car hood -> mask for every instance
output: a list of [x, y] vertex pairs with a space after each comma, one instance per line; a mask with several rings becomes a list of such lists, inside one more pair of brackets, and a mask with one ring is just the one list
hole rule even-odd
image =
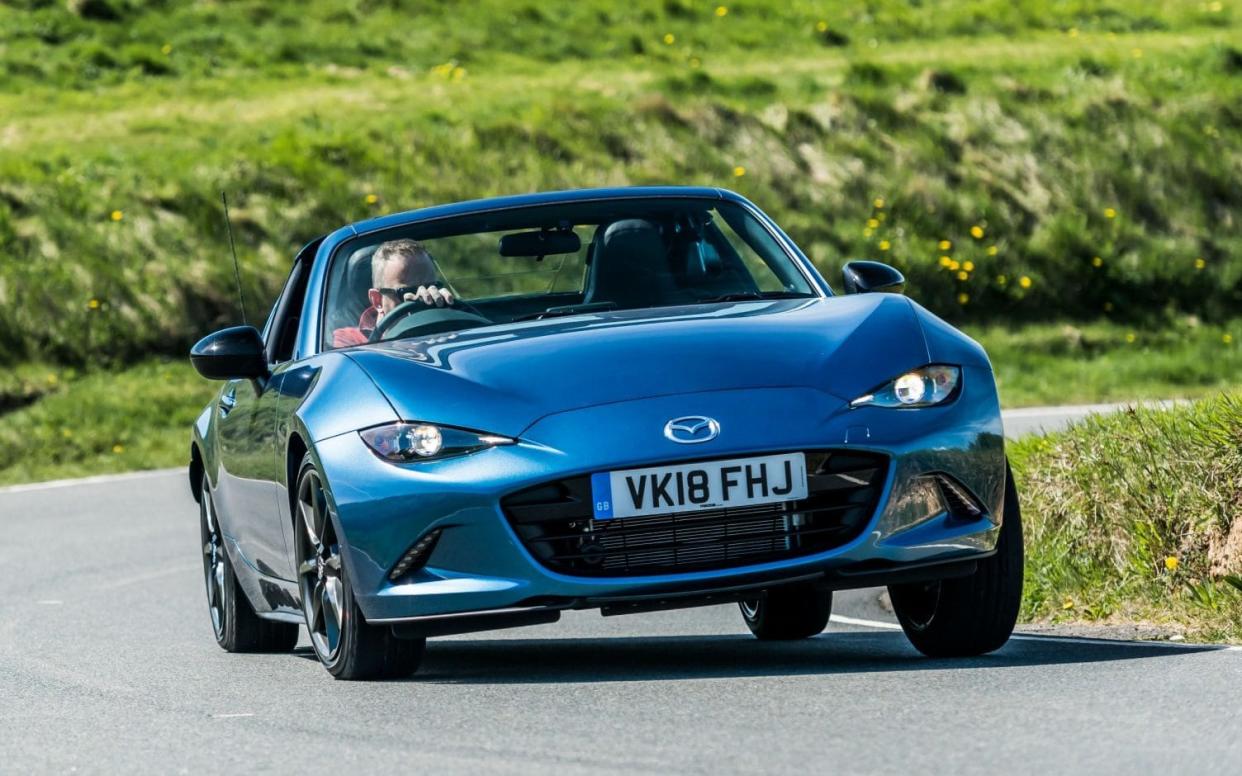
[[905, 298], [885, 293], [807, 300], [754, 301], [613, 312], [487, 327], [434, 336], [375, 344], [347, 351], [385, 394], [400, 417], [514, 436], [549, 414], [616, 402], [684, 393], [766, 387], [812, 387], [847, 402], [906, 370], [928, 363], [927, 346], [911, 304]]

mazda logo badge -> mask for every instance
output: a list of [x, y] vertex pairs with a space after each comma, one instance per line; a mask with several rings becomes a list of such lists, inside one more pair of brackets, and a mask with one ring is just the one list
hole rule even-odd
[[715, 419], [703, 416], [686, 416], [669, 420], [664, 427], [664, 436], [671, 441], [682, 444], [695, 444], [708, 442], [716, 438], [720, 432], [720, 425]]

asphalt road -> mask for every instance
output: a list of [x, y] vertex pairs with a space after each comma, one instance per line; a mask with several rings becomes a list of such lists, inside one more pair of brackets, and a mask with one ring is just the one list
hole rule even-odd
[[837, 621], [819, 638], [793, 644], [762, 644], [749, 637], [734, 606], [607, 618], [592, 612], [569, 613], [556, 625], [432, 641], [422, 670], [409, 682], [335, 683], [319, 666], [305, 642], [290, 655], [227, 655], [214, 645], [207, 616], [198, 557], [197, 513], [181, 473], [152, 473], [126, 478], [0, 490], [0, 772], [381, 772], [670, 772], [1063, 773], [1237, 773], [1242, 767], [1242, 650], [1021, 636], [990, 657], [960, 661], [926, 660], [913, 651], [869, 590], [837, 595]]

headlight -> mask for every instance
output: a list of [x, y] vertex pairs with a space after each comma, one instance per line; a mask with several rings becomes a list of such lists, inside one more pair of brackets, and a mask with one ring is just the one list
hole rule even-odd
[[941, 404], [955, 397], [960, 384], [960, 367], [945, 365], [930, 365], [904, 374], [864, 395], [850, 402], [850, 407], [869, 406], [900, 408], [926, 407]]
[[505, 437], [424, 423], [401, 422], [367, 429], [358, 432], [363, 440], [376, 455], [390, 462], [399, 463], [445, 458], [467, 454], [494, 446], [513, 444], [515, 440]]

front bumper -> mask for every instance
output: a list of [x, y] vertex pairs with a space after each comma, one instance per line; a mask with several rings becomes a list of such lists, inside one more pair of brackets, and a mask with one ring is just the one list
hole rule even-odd
[[[866, 579], [868, 584], [883, 584], [906, 570], [986, 556], [994, 549], [1001, 515], [1005, 467], [1000, 415], [991, 374], [966, 369], [961, 396], [949, 405], [919, 410], [850, 409], [842, 399], [808, 388], [768, 388], [660, 397], [570, 411], [542, 418], [521, 435], [521, 443], [444, 461], [394, 466], [372, 455], [355, 432], [317, 441], [314, 452], [326, 479], [356, 597], [368, 621], [389, 621], [491, 610], [609, 606], [634, 601], [700, 597], [814, 577], [833, 587], [833, 580]], [[875, 513], [856, 538], [824, 552], [738, 567], [646, 576], [584, 577], [555, 573], [531, 556], [500, 508], [501, 498], [530, 486], [587, 473], [707, 457], [729, 458], [794, 449], [867, 451], [888, 455], [889, 464]], [[692, 414], [708, 415], [721, 422], [721, 437], [705, 445], [681, 446], [663, 438], [660, 431], [667, 419]], [[947, 512], [934, 496], [927, 474], [947, 473], [975, 494], [984, 512], [968, 521]], [[420, 536], [437, 527], [443, 531], [427, 566], [393, 583], [387, 572]]]

